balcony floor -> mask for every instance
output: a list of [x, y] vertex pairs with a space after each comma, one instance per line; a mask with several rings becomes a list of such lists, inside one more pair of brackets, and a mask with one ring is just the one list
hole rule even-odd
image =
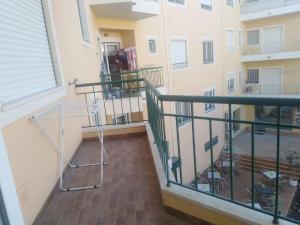
[[[165, 213], [162, 203], [159, 186], [147, 138], [145, 135], [135, 135], [133, 136], [122, 136], [105, 138], [105, 146], [108, 153], [109, 161], [109, 165], [106, 165], [104, 171], [104, 184], [102, 188], [89, 190], [70, 192], [62, 192], [57, 188], [52, 196], [36, 220], [34, 225], [77, 225], [159, 225], [187, 225], [189, 224]], [[65, 172], [65, 180], [66, 186], [74, 185], [95, 184], [97, 177], [99, 167], [72, 169], [68, 168]], [[97, 156], [99, 146], [99, 142], [95, 139], [84, 140], [81, 146], [75, 155], [74, 160], [82, 162], [93, 161]]]

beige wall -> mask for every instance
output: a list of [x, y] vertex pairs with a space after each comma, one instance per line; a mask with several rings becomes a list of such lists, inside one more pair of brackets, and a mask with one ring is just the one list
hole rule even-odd
[[[28, 225], [32, 223], [42, 207], [51, 191], [58, 179], [58, 155], [55, 150], [45, 138], [30, 119], [31, 114], [9, 125], [3, 129], [4, 138], [11, 166], [20, 203], [25, 221]], [[95, 16], [88, 11], [88, 18], [90, 25], [91, 42], [90, 46], [83, 45], [80, 27], [76, 0], [66, 1], [56, 0], [52, 0], [53, 14], [62, 66], [67, 92], [67, 98], [74, 98], [75, 94], [74, 86], [68, 87], [68, 82], [78, 78], [80, 83], [98, 81], [99, 68], [96, 44], [96, 36], [92, 18]], [[66, 157], [70, 158], [81, 141], [81, 125], [79, 120], [70, 119], [66, 123], [66, 137], [65, 141]], [[58, 120], [43, 122], [43, 124], [55, 140], [57, 140], [58, 130]]]

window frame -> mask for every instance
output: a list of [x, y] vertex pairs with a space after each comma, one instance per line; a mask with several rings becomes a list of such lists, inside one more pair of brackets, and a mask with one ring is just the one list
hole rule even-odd
[[186, 1], [188, 0], [183, 0], [183, 4], [177, 2], [175, 2], [179, 0], [167, 0], [167, 3], [172, 6], [183, 8], [186, 8]]
[[[260, 80], [261, 75], [259, 74], [261, 73], [260, 68], [248, 68], [247, 70], [247, 77], [246, 84], [251, 85], [259, 85], [261, 83]], [[257, 79], [255, 79], [255, 81], [257, 80], [257, 82], [248, 82], [250, 81], [249, 78], [249, 74], [248, 72], [251, 70], [256, 70], [258, 71], [257, 75], [258, 75]]]
[[[157, 52], [157, 38], [158, 37], [154, 36], [150, 35], [152, 36], [148, 36], [146, 40], [147, 42], [148, 55], [152, 56], [157, 54], [158, 50]], [[150, 49], [149, 41], [154, 41], [155, 45], [154, 44], [155, 48], [155, 52], [151, 52]]]
[[238, 41], [239, 47], [243, 47], [244, 45], [244, 34], [243, 30], [239, 29], [241, 30], [238, 30]]
[[[204, 90], [203, 91], [203, 96], [207, 97], [212, 96], [216, 96], [216, 89], [215, 87], [212, 87], [208, 88]], [[205, 103], [204, 105], [204, 109], [205, 113], [209, 113], [215, 111], [216, 109], [216, 104], [214, 103]], [[213, 95], [206, 95], [207, 92], [213, 92]]]
[[48, 40], [49, 45], [53, 63], [55, 79], [56, 79], [56, 87], [36, 93], [32, 95], [26, 96], [8, 104], [3, 105], [0, 101], [0, 128], [4, 127], [27, 115], [28, 115], [37, 110], [44, 107], [66, 95], [66, 91], [64, 83], [64, 77], [62, 69], [61, 60], [59, 53], [60, 52], [59, 48], [57, 44], [58, 43], [54, 20], [53, 15], [52, 6], [52, 2], [49, 0], [42, 0], [43, 11], [44, 15], [45, 25], [47, 30]]
[[209, 11], [210, 13], [213, 9], [213, 0], [210, 0], [211, 4], [210, 5], [204, 4], [202, 1], [204, 0], [200, 0], [200, 5], [202, 10]]
[[[192, 116], [191, 111], [191, 107], [192, 103], [190, 102], [175, 102], [175, 109], [176, 115]], [[192, 118], [188, 118], [182, 117], [178, 116], [180, 117], [176, 117], [176, 123], [178, 128], [183, 127], [183, 126], [192, 122]], [[176, 110], [180, 107], [180, 112], [179, 112]], [[178, 104], [180, 104], [180, 105], [178, 108]], [[190, 108], [189, 109], [189, 110], [186, 109]]]
[[[77, 7], [78, 13], [79, 23], [80, 25], [81, 37], [83, 45], [88, 46], [86, 47], [91, 47], [91, 36], [90, 31], [87, 14], [86, 5], [86, 1], [84, 0], [76, 0]], [[84, 33], [83, 24], [84, 23], [83, 20], [85, 20], [86, 26], [86, 34]], [[82, 4], [81, 2], [83, 8], [79, 7], [81, 6], [79, 2], [80, 1], [82, 1]], [[87, 40], [85, 39], [85, 35], [87, 35]]]
[[[205, 65], [210, 64], [214, 64], [214, 40], [212, 39], [204, 39], [202, 42], [202, 46], [203, 60], [203, 64]], [[208, 57], [208, 48], [207, 43], [211, 43], [212, 48], [211, 51], [211, 56], [212, 56], [211, 60], [205, 60], [205, 55], [207, 59]], [[204, 53], [204, 46], [206, 43], [206, 50]]]
[[[185, 70], [189, 68], [189, 58], [188, 45], [188, 41], [186, 37], [178, 36], [174, 36], [170, 38], [169, 47], [170, 45], [170, 59], [172, 72], [175, 72]], [[177, 63], [173, 63], [172, 60], [172, 41], [185, 41], [185, 46], [186, 58], [186, 62]], [[185, 66], [177, 68], [174, 68], [174, 64], [185, 64]]]
[[[226, 46], [227, 52], [231, 53], [235, 51], [234, 50], [236, 49], [236, 29], [234, 28], [227, 28], [226, 31]], [[229, 39], [228, 36], [229, 38], [228, 33], [230, 31], [234, 32], [233, 33], [233, 42], [231, 47], [229, 47], [228, 42], [229, 44], [228, 39]]]
[[226, 0], [226, 6], [232, 8], [236, 7], [235, 6], [235, 2], [236, 1], [232, 0], [232, 4], [228, 4], [229, 0]]
[[[235, 93], [236, 89], [236, 74], [235, 72], [231, 72], [227, 74], [227, 94], [230, 95]], [[230, 81], [233, 81], [233, 86], [231, 87]]]
[[[250, 29], [246, 30], [246, 36], [247, 42], [246, 40], [247, 47], [252, 47], [259, 46], [261, 43], [261, 29], [259, 28], [252, 28], [254, 29]], [[249, 37], [248, 33], [250, 32], [254, 32], [252, 31], [258, 31], [258, 43], [256, 44], [249, 44]]]

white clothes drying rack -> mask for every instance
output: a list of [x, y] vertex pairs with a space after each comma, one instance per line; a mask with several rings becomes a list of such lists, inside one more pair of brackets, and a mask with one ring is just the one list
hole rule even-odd
[[[54, 105], [47, 108], [43, 111], [34, 115], [31, 119], [38, 127], [42, 133], [59, 153], [59, 160], [60, 164], [59, 168], [60, 176], [60, 187], [61, 191], [71, 191], [89, 189], [98, 188], [102, 186], [103, 182], [103, 173], [104, 165], [107, 164], [108, 159], [107, 154], [104, 147], [103, 134], [102, 109], [101, 111], [102, 102], [98, 99], [94, 100], [81, 102], [77, 101], [76, 102], [66, 101], [61, 101], [57, 104]], [[89, 117], [93, 120], [97, 133], [98, 138], [101, 146], [99, 149], [100, 160], [99, 161], [81, 164], [75, 164], [65, 158], [64, 153], [64, 140], [65, 134], [64, 125], [65, 119], [72, 118], [76, 118], [79, 117]], [[63, 173], [65, 162], [71, 168], [76, 168], [92, 166], [100, 166], [100, 180], [99, 184], [74, 187], [64, 187], [63, 178]], [[55, 142], [47, 130], [43, 126], [41, 122], [43, 120], [49, 120], [52, 119], [59, 119], [59, 130], [58, 143]]]

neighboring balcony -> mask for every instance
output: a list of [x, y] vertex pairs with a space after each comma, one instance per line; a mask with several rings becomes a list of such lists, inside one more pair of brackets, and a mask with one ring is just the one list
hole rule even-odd
[[300, 0], [245, 0], [243, 4], [241, 6], [241, 20], [244, 21], [248, 21], [260, 19], [269, 17], [282, 15], [299, 12], [300, 10]]
[[135, 21], [158, 15], [160, 14], [160, 4], [158, 0], [91, 0], [90, 5], [98, 17], [102, 17], [111, 18], [131, 20]]
[[281, 84], [268, 85], [258, 84], [245, 84], [241, 86], [241, 92], [242, 94], [251, 95], [300, 95], [300, 84], [281, 85]]
[[293, 59], [300, 58], [300, 40], [293, 40], [295, 41], [280, 42], [276, 42], [264, 43], [262, 44], [243, 47], [242, 50], [241, 62], [250, 62], [261, 61], [276, 60]]

